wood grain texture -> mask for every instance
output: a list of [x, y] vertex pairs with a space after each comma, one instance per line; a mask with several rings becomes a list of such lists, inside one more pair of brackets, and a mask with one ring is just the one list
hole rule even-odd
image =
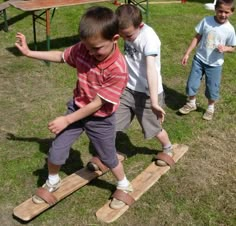
[[[71, 194], [87, 184], [92, 180], [104, 174], [100, 171], [93, 171], [95, 172], [90, 171], [85, 167], [70, 175], [66, 177], [62, 180], [62, 183], [59, 189], [53, 193], [56, 198], [57, 198], [58, 202], [60, 201]], [[32, 200], [32, 198], [30, 198], [18, 206], [14, 208], [13, 213], [16, 217], [24, 221], [28, 221], [30, 220], [50, 207], [51, 207], [49, 204], [45, 203], [39, 204], [35, 204]], [[124, 161], [124, 157], [125, 156], [117, 154], [120, 161]]]
[[[167, 166], [161, 167], [156, 165], [153, 161], [145, 170], [134, 179], [131, 183], [133, 187], [133, 192], [129, 193], [136, 201], [158, 181], [161, 176], [167, 172], [170, 168], [171, 167]], [[96, 212], [96, 217], [101, 221], [108, 223], [110, 223], [116, 220], [122, 215], [129, 209], [129, 206], [127, 205], [120, 209], [116, 210], [112, 209], [109, 207], [110, 201], [107, 202], [107, 203]], [[173, 146], [174, 154], [173, 158], [176, 163], [188, 150], [188, 146], [180, 144], [176, 144], [174, 145]]]
[[110, 1], [100, 0], [96, 0], [98, 1], [92, 0], [31, 0], [29, 1], [25, 1], [9, 2], [11, 5], [23, 11], [33, 11], [46, 9], [62, 7], [68, 6], [72, 6], [84, 4], [93, 3], [105, 2], [109, 2]]

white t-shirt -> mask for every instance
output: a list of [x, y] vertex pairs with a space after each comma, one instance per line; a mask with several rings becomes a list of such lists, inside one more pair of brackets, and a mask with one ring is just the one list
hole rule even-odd
[[152, 28], [145, 24], [140, 30], [140, 32], [136, 39], [133, 42], [125, 41], [125, 58], [128, 66], [129, 76], [127, 87], [132, 90], [145, 93], [149, 96], [149, 91], [147, 79], [146, 57], [152, 55], [156, 56], [156, 69], [158, 73], [158, 94], [163, 92], [162, 78], [160, 72], [161, 72], [160, 59], [160, 50], [161, 44], [160, 40], [155, 32]]
[[202, 35], [202, 37], [198, 45], [196, 53], [196, 56], [204, 63], [211, 66], [219, 66], [223, 65], [224, 61], [224, 54], [219, 52], [217, 48], [219, 44], [229, 46], [236, 46], [236, 39], [234, 27], [233, 27], [228, 20], [226, 23], [222, 24], [217, 23], [213, 16], [208, 16], [203, 19], [195, 28], [195, 30], [198, 34]]

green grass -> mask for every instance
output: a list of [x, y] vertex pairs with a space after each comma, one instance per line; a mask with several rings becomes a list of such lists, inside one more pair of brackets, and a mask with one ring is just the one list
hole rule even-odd
[[[120, 218], [110, 225], [141, 225], [180, 225], [213, 226], [224, 225], [231, 226], [236, 225], [236, 216], [235, 212], [236, 200], [235, 180], [236, 174], [235, 161], [235, 148], [236, 128], [235, 123], [236, 95], [235, 86], [236, 54], [226, 54], [222, 80], [221, 97], [216, 106], [216, 112], [214, 120], [210, 122], [203, 121], [201, 117], [207, 104], [204, 94], [204, 85], [201, 86], [198, 97], [199, 107], [197, 111], [183, 117], [177, 114], [177, 109], [185, 103], [185, 85], [192, 61], [185, 67], [181, 66], [180, 61], [194, 34], [194, 27], [203, 17], [215, 13], [204, 9], [202, 1], [189, 1], [185, 4], [150, 4], [149, 24], [156, 30], [162, 42], [162, 73], [166, 94], [166, 110], [167, 114], [164, 127], [168, 132], [173, 143], [182, 143], [190, 146], [188, 153]], [[47, 129], [47, 123], [65, 112], [65, 104], [72, 95], [76, 77], [76, 71], [65, 64], [51, 64], [49, 68], [44, 62], [34, 60], [23, 57], [14, 46], [16, 32], [20, 31], [26, 35], [29, 44], [33, 49], [32, 20], [31, 15], [10, 7], [8, 11], [9, 25], [9, 32], [0, 31], [0, 162], [0, 217], [2, 226], [20, 225], [24, 224], [11, 216], [13, 208], [31, 196], [35, 189], [43, 183], [47, 175], [45, 160], [53, 136]], [[105, 203], [115, 188], [115, 181], [112, 175], [108, 173], [68, 197], [27, 224], [36, 226], [49, 225], [81, 226], [88, 225], [107, 225], [97, 221], [94, 213]], [[127, 176], [131, 180], [147, 167], [160, 146], [155, 140], [144, 140], [139, 124], [135, 121], [126, 133], [118, 136], [117, 147], [128, 154], [128, 158], [124, 163]], [[51, 31], [51, 49], [62, 49], [78, 41], [77, 27], [80, 16], [91, 4], [79, 6], [58, 8], [52, 22]], [[73, 146], [68, 162], [60, 172], [63, 178], [85, 165], [91, 156], [92, 150], [87, 137], [83, 135]], [[46, 49], [44, 26], [37, 24], [38, 49], [42, 50]], [[111, 3], [102, 3], [98, 5], [103, 5], [116, 9]], [[231, 18], [232, 24], [236, 25], [236, 19], [234, 14]]]

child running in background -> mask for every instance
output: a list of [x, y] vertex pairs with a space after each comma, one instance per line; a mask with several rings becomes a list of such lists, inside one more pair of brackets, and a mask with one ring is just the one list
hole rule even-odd
[[182, 59], [182, 65], [186, 66], [190, 54], [195, 47], [197, 47], [195, 55], [193, 59], [191, 71], [187, 82], [186, 91], [188, 98], [188, 102], [183, 107], [179, 109], [179, 112], [183, 114], [187, 114], [197, 109], [196, 102], [196, 95], [200, 86], [204, 74], [205, 76], [205, 95], [208, 100], [208, 107], [203, 115], [203, 119], [208, 120], [212, 120], [215, 109], [215, 103], [219, 98], [220, 87], [222, 70], [222, 66], [224, 62], [224, 53], [234, 51], [236, 44], [236, 39], [234, 27], [230, 23], [228, 19], [234, 12], [234, 5], [233, 0], [217, 0], [215, 7], [215, 16], [206, 16], [195, 28], [196, 34]]
[[[162, 124], [164, 120], [165, 112], [162, 107], [164, 106], [164, 92], [162, 82], [160, 57], [161, 47], [161, 43], [158, 36], [153, 29], [142, 21], [142, 14], [139, 8], [131, 4], [125, 4], [118, 7], [116, 11], [119, 22], [119, 35], [125, 40], [124, 49], [125, 57], [128, 67], [129, 76], [127, 86], [121, 97], [121, 102], [116, 114], [116, 131], [122, 131], [129, 127], [135, 115], [144, 133], [145, 140], [155, 137], [161, 144], [163, 152], [162, 155], [157, 155], [156, 164], [162, 166], [173, 163], [173, 151], [171, 142], [165, 129], [163, 129]], [[166, 155], [163, 160], [161, 156]]]
[[[124, 89], [127, 83], [127, 67], [124, 58], [120, 52], [117, 43], [119, 38], [117, 17], [111, 9], [104, 7], [90, 7], [83, 16], [79, 25], [79, 34], [81, 41], [74, 45], [64, 50], [64, 52], [58, 51], [33, 51], [28, 48], [25, 37], [21, 32], [16, 35], [17, 40], [15, 44], [22, 54], [28, 57], [43, 60], [60, 63], [65, 63], [77, 69], [77, 82], [74, 91], [73, 99], [67, 103], [67, 114], [56, 118], [48, 124], [49, 130], [56, 135], [49, 151], [48, 160], [48, 178], [45, 184], [43, 185], [45, 196], [50, 195], [60, 187], [61, 181], [59, 174], [59, 170], [69, 156], [69, 152], [72, 145], [83, 132], [85, 131], [96, 150], [98, 156], [101, 162], [110, 169], [117, 180], [117, 189], [132, 191], [132, 187], [125, 175], [122, 163], [118, 160], [115, 145], [115, 114], [120, 102], [120, 96]], [[43, 194], [42, 196], [34, 195], [32, 200], [36, 203], [41, 203], [45, 200]], [[118, 208], [122, 207], [126, 204], [121, 201], [116, 205], [116, 199], [110, 203], [113, 208]]]

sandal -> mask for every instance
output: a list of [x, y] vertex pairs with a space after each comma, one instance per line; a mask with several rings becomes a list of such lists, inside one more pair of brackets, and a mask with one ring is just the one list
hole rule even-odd
[[36, 190], [35, 195], [33, 195], [32, 200], [35, 204], [48, 203], [50, 205], [52, 205], [56, 203], [57, 202], [57, 198], [52, 194], [54, 192], [59, 188], [61, 184], [61, 180], [56, 184], [55, 185], [51, 185], [48, 180], [47, 180], [45, 184], [41, 187]]
[[119, 209], [125, 206], [126, 205], [131, 205], [135, 202], [134, 198], [130, 195], [127, 193], [133, 191], [132, 185], [130, 183], [129, 186], [125, 188], [123, 187], [117, 187], [117, 190], [113, 193], [112, 198], [113, 198], [110, 204], [110, 208], [115, 209]]
[[161, 152], [157, 154], [155, 158], [156, 161], [156, 165], [161, 166], [172, 166], [176, 163], [175, 162], [172, 157], [173, 157], [173, 153], [171, 152], [166, 152], [168, 153], [162, 152]]

